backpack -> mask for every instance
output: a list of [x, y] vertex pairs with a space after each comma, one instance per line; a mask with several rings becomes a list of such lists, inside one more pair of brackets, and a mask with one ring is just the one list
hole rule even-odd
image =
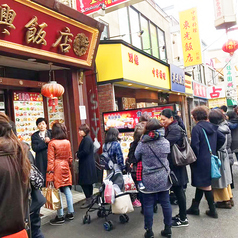
[[99, 161], [102, 168], [106, 170], [111, 170], [113, 167], [113, 162], [109, 155], [109, 153], [108, 153], [112, 146], [112, 143], [111, 146], [108, 148], [110, 149], [108, 149], [100, 155]]

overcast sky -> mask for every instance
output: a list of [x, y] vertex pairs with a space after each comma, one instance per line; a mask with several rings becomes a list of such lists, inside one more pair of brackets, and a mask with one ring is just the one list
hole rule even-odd
[[[238, 30], [228, 33], [228, 37], [225, 33], [225, 30], [216, 30], [215, 26], [214, 25], [214, 11], [213, 0], [154, 0], [162, 9], [167, 7], [170, 6], [174, 5], [174, 6], [173, 10], [166, 11], [167, 15], [172, 15], [178, 20], [179, 20], [178, 13], [185, 10], [195, 7], [197, 7], [198, 15], [199, 27], [199, 31], [201, 39], [205, 41], [205, 42], [211, 49], [218, 48], [222, 48], [222, 45], [226, 42], [228, 38], [230, 38], [238, 40]], [[234, 9], [237, 9], [237, 4], [238, 0], [234, 0], [236, 5]], [[213, 44], [215, 40], [219, 40], [217, 42]]]

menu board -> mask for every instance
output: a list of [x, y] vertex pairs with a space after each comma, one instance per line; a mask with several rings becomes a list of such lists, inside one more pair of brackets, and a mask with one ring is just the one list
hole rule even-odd
[[129, 150], [131, 142], [133, 142], [134, 139], [133, 136], [134, 133], [133, 132], [129, 132], [127, 133], [120, 133], [119, 136], [121, 140], [120, 143], [123, 155], [124, 161], [125, 163], [125, 161], [128, 157]]
[[139, 119], [142, 114], [146, 113], [152, 118], [156, 118], [160, 121], [160, 116], [163, 109], [169, 109], [174, 110], [174, 105], [163, 105], [163, 106], [147, 108], [135, 109], [131, 110], [119, 111], [109, 112], [103, 113], [104, 129], [106, 132], [110, 127], [114, 127], [116, 128], [121, 132], [126, 132], [133, 131], [135, 127], [135, 125], [139, 123]]
[[44, 117], [43, 96], [39, 93], [31, 92], [14, 92], [13, 95], [14, 112], [15, 122], [17, 133], [19, 140], [26, 142], [31, 145], [31, 136], [37, 129], [36, 122], [37, 118], [42, 117]]
[[58, 105], [55, 106], [55, 111], [53, 112], [52, 106], [49, 106], [49, 98], [47, 98], [48, 112], [49, 124], [49, 128], [52, 129], [52, 127], [55, 122], [64, 123], [65, 123], [64, 115], [63, 98], [64, 97], [60, 97], [59, 99], [58, 97]]

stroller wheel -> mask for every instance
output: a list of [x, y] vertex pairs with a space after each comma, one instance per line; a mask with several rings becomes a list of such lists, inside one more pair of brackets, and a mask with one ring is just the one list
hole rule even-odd
[[100, 218], [106, 217], [105, 216], [105, 215], [103, 211], [104, 210], [100, 210], [97, 212], [97, 216]]
[[83, 218], [83, 224], [90, 224], [91, 223], [91, 219], [90, 215], [85, 215]]
[[124, 224], [129, 221], [129, 217], [125, 214], [121, 215], [120, 214], [119, 219], [122, 224]]
[[105, 222], [104, 225], [104, 229], [107, 231], [109, 231], [113, 228], [112, 223], [111, 221], [107, 221], [109, 222]]
[[113, 229], [114, 225], [112, 221], [110, 219], [108, 222], [110, 225], [111, 229]]

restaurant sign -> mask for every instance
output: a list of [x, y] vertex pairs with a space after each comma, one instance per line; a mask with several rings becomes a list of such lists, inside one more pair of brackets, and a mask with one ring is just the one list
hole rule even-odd
[[184, 93], [185, 91], [185, 75], [184, 70], [172, 64], [170, 64], [170, 71], [171, 87], [171, 91], [181, 92]]
[[93, 28], [39, 5], [31, 1], [15, 0], [0, 0], [0, 50], [10, 53], [17, 53], [19, 54], [55, 62], [77, 66], [91, 67], [97, 40], [99, 33], [98, 29]]
[[199, 83], [195, 82], [193, 82], [193, 92], [194, 96], [203, 98], [207, 98], [207, 91], [206, 86], [203, 85]]

